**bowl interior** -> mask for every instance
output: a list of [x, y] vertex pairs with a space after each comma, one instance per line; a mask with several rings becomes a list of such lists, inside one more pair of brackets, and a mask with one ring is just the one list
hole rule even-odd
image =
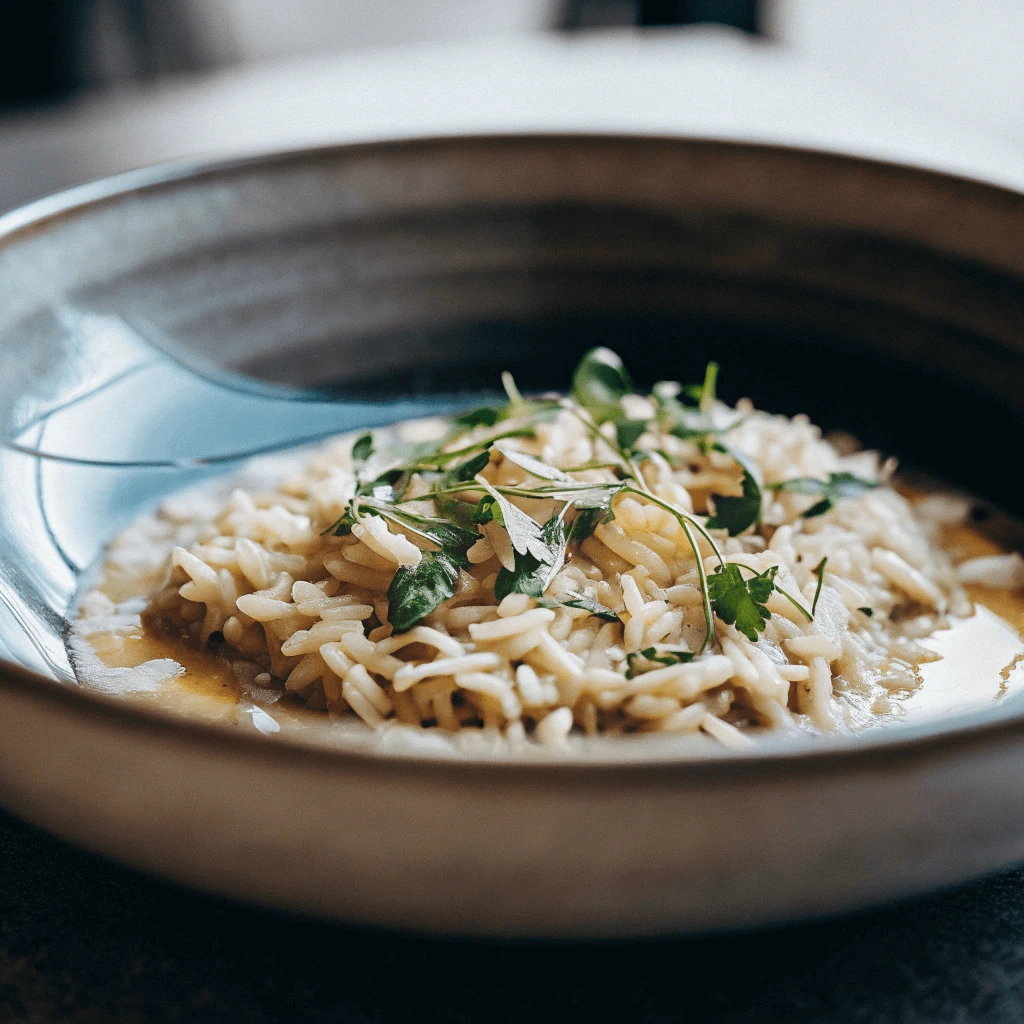
[[[620, 352], [638, 382], [699, 378], [708, 358], [720, 361], [723, 398], [751, 397], [761, 408], [787, 413], [805, 412], [827, 429], [838, 428], [1020, 514], [1024, 493], [1004, 454], [1024, 419], [1024, 198], [996, 188], [926, 172], [836, 156], [732, 143], [614, 137], [515, 137], [420, 141], [314, 151], [211, 169], [147, 174], [80, 192], [0, 221], [0, 329], [7, 371], [0, 383], [0, 425], [23, 444], [79, 458], [158, 459], [234, 451], [288, 437], [377, 423], [475, 398], [509, 368], [524, 389], [564, 387], [582, 350], [602, 343]], [[81, 576], [113, 533], [170, 490], [231, 465], [122, 470], [48, 461], [6, 449], [0, 453], [0, 642], [7, 659], [60, 679], [70, 675], [63, 644], [64, 617]], [[304, 403], [289, 391], [265, 392], [260, 383], [329, 393], [335, 404]], [[229, 393], [216, 381], [223, 371], [242, 371], [253, 383]]]

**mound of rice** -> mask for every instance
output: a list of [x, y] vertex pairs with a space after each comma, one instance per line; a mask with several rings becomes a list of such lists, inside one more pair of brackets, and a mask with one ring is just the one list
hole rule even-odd
[[[390, 625], [388, 590], [399, 567], [415, 567], [433, 546], [421, 536], [377, 515], [363, 515], [345, 536], [327, 532], [347, 511], [358, 484], [352, 437], [335, 438], [312, 453], [291, 455], [272, 486], [178, 495], [113, 541], [95, 589], [81, 601], [81, 616], [109, 616], [125, 598], [146, 594], [145, 621], [193, 646], [213, 645], [231, 660], [241, 688], [255, 698], [287, 695], [333, 716], [357, 716], [375, 730], [396, 722], [422, 729], [498, 731], [512, 743], [564, 744], [571, 733], [705, 732], [726, 745], [745, 748], [767, 731], [854, 729], [899, 706], [895, 699], [919, 686], [918, 665], [935, 657], [916, 641], [972, 611], [947, 558], [906, 499], [885, 483], [888, 470], [871, 451], [843, 455], [805, 418], [764, 414], [745, 401], [732, 408], [715, 401], [710, 416], [735, 422], [727, 441], [761, 480], [761, 521], [733, 537], [722, 528], [707, 531], [725, 558], [759, 574], [776, 565], [776, 584], [814, 613], [811, 620], [777, 589], [766, 601], [770, 617], [755, 642], [718, 616], [706, 646], [705, 605], [695, 553], [677, 517], [638, 493], [617, 494], [610, 518], [568, 551], [540, 601], [521, 592], [495, 599], [497, 574], [516, 563], [508, 532], [497, 520], [479, 524], [452, 596], [403, 633]], [[636, 445], [643, 456], [637, 467], [649, 494], [705, 525], [716, 495], [741, 495], [743, 468], [730, 453], [649, 426]], [[613, 481], [607, 429], [594, 430], [584, 409], [569, 404], [533, 425], [533, 436], [511, 436], [493, 446], [481, 476], [495, 487], [527, 486], [537, 481], [505, 452], [521, 452], [566, 471], [577, 481]], [[823, 479], [840, 471], [882, 483], [807, 518], [816, 496], [771, 489], [770, 485], [795, 478]], [[374, 439], [386, 462], [387, 439], [444, 438], [442, 451], [457, 450], [496, 432], [482, 423], [453, 438], [449, 422], [410, 422]], [[538, 525], [559, 510], [555, 499], [509, 498]], [[627, 395], [622, 405], [634, 419], [647, 419], [649, 398]], [[704, 570], [712, 573], [720, 563], [707, 539], [695, 534]], [[406, 501], [430, 490], [430, 484], [413, 474]], [[409, 505], [430, 516], [436, 511], [430, 499]], [[816, 568], [827, 558], [821, 590]], [[600, 618], [587, 601], [608, 610]]]

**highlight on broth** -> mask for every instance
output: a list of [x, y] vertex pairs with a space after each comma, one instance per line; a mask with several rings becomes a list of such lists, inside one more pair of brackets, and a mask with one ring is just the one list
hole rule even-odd
[[619, 356], [602, 347], [588, 352], [575, 372], [569, 396], [522, 397], [510, 375], [502, 375], [507, 400], [454, 418], [413, 421], [263, 463], [272, 480], [178, 494], [113, 540], [93, 589], [81, 599], [78, 634], [89, 639], [139, 627], [158, 639], [163, 656], [117, 672], [143, 672], [143, 689], [180, 674], [190, 658], [212, 660], [258, 710], [291, 703], [324, 713], [323, 721], [358, 722], [381, 732], [476, 734], [500, 746], [565, 745], [572, 734], [704, 733], [726, 746], [746, 749], [768, 734], [856, 730], [897, 709], [921, 684], [920, 666], [938, 656], [922, 641], [974, 611], [961, 582], [1021, 586], [1021, 556], [988, 554], [955, 567], [937, 535], [951, 508], [938, 498], [914, 506], [889, 484], [894, 464], [869, 451], [840, 450], [803, 416], [788, 418], [717, 399], [715, 363], [696, 386], [660, 381], [648, 395], [636, 394]]

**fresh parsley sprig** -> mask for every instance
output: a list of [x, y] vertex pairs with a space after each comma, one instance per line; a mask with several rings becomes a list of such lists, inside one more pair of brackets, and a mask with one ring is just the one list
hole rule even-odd
[[881, 485], [879, 481], [865, 480], [845, 471], [830, 473], [826, 480], [810, 477], [799, 477], [768, 485], [769, 490], [812, 496], [820, 495], [821, 499], [802, 513], [803, 518], [812, 518], [830, 511], [841, 499], [856, 497]]
[[632, 679], [649, 671], [653, 671], [658, 667], [689, 663], [694, 659], [695, 655], [689, 651], [677, 650], [660, 646], [652, 646], [626, 655], [627, 664], [626, 679]]

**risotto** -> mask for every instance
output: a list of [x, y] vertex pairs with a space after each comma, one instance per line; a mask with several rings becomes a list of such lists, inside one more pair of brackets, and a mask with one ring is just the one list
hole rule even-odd
[[368, 728], [484, 733], [517, 744], [564, 745], [571, 734], [703, 733], [739, 749], [778, 732], [855, 730], [886, 714], [921, 685], [920, 666], [938, 656], [921, 641], [973, 611], [961, 582], [993, 575], [1020, 586], [1021, 557], [997, 554], [956, 567], [936, 540], [936, 511], [917, 510], [890, 485], [893, 463], [828, 440], [803, 416], [788, 418], [718, 401], [713, 363], [699, 386], [661, 382], [647, 395], [636, 394], [617, 355], [595, 348], [578, 366], [570, 395], [525, 399], [505, 374], [506, 402], [451, 418], [413, 421], [276, 460], [270, 481], [177, 495], [112, 542], [93, 588], [80, 600], [80, 632], [95, 633], [122, 612], [140, 614], [148, 629], [169, 641], [170, 657], [144, 665], [156, 680], [181, 672], [174, 650], [217, 658], [241, 691], [260, 707], [286, 700]]

